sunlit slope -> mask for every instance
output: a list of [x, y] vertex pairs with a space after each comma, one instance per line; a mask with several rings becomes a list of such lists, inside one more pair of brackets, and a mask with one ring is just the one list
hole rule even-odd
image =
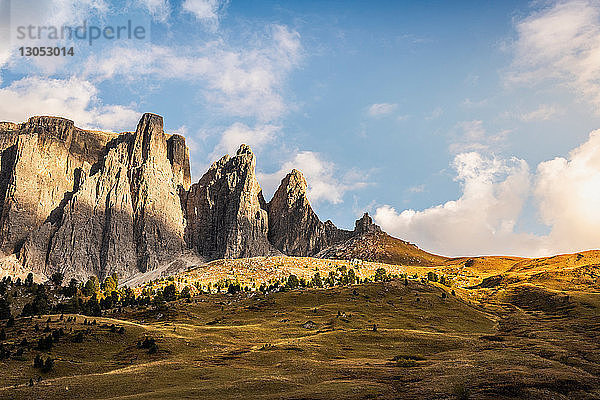
[[358, 259], [389, 264], [421, 266], [434, 266], [439, 265], [449, 259], [445, 257], [432, 254], [420, 249], [414, 244], [395, 238], [383, 232], [370, 232], [365, 234], [352, 238], [345, 242], [330, 247], [319, 253], [318, 257], [336, 259]]

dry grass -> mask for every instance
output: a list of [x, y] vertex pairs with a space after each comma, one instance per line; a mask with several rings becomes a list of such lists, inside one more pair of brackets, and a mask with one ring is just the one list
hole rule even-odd
[[[73, 344], [65, 337], [48, 353], [57, 359], [56, 369], [33, 387], [26, 387], [29, 377], [40, 374], [30, 366], [36, 350], [31, 349], [24, 354], [27, 361], [11, 360], [2, 362], [0, 398], [104, 399], [109, 398], [161, 399], [202, 398], [343, 398], [456, 398], [467, 393], [470, 398], [592, 398], [600, 396], [600, 366], [598, 309], [600, 296], [593, 293], [570, 293], [569, 306], [552, 313], [537, 309], [536, 299], [528, 293], [513, 298], [521, 302], [521, 306], [512, 305], [510, 295], [484, 306], [471, 304], [458, 296], [442, 297], [442, 288], [412, 280], [407, 287], [401, 281], [342, 287], [285, 292], [265, 296], [254, 293], [237, 295], [200, 295], [192, 301], [170, 303], [166, 310], [128, 310], [98, 320], [99, 324], [115, 324], [126, 327], [125, 334], [119, 335], [97, 325], [83, 344]], [[31, 326], [36, 321], [18, 319], [15, 327], [8, 330], [9, 341], [15, 341], [19, 330], [33, 336]], [[154, 356], [134, 345], [146, 335], [157, 339], [159, 350]], [[75, 327], [63, 322], [65, 328], [83, 328], [79, 316]], [[533, 308], [524, 307], [531, 300]]]

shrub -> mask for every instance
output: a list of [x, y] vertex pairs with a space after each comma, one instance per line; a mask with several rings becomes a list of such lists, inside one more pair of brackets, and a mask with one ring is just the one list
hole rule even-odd
[[5, 333], [4, 327], [0, 332], [0, 340], [6, 340], [7, 338], [6, 331]]
[[34, 359], [33, 366], [33, 367], [37, 369], [38, 368], [42, 368], [43, 366], [43, 361], [40, 355], [38, 353]]
[[401, 359], [396, 360], [396, 365], [400, 367], [413, 367], [417, 366], [417, 362], [414, 360], [401, 358]]
[[180, 296], [182, 298], [186, 299], [190, 299], [191, 297], [191, 291], [189, 287], [190, 286], [185, 286], [182, 290]]
[[6, 299], [0, 298], [0, 320], [3, 320], [10, 319], [12, 315], [11, 316], [10, 304]]
[[52, 334], [46, 336], [39, 339], [38, 344], [38, 349], [42, 351], [46, 351], [51, 349], [53, 345], [53, 338]]
[[389, 279], [387, 272], [384, 267], [381, 267], [377, 269], [374, 276], [374, 281], [388, 281]]
[[458, 384], [453, 387], [452, 393], [456, 396], [457, 399], [462, 400], [466, 400], [470, 399], [471, 396], [470, 389], [463, 384]]
[[78, 331], [74, 337], [72, 338], [72, 342], [77, 343], [82, 343], [84, 340], [84, 332], [82, 331]]
[[164, 300], [167, 301], [173, 301], [177, 299], [176, 287], [175, 287], [174, 283], [171, 283], [171, 284], [165, 287], [163, 291]]
[[56, 286], [61, 286], [64, 278], [64, 276], [63, 274], [59, 272], [54, 272], [56, 273], [52, 274], [51, 279], [52, 283]]
[[290, 289], [295, 289], [299, 287], [299, 281], [296, 275], [292, 274], [290, 274], [287, 280], [286, 286]]
[[151, 354], [155, 354], [158, 350], [158, 346], [156, 343], [154, 338], [150, 338], [146, 337], [143, 342], [138, 342], [137, 347], [139, 348], [148, 349], [148, 353]]
[[52, 358], [48, 357], [45, 362], [42, 368], [41, 367], [41, 371], [45, 373], [49, 372], [53, 369], [54, 365], [54, 361]]

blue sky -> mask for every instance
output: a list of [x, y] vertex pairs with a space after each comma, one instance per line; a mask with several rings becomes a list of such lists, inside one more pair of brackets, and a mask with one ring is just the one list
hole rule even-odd
[[[349, 228], [361, 213], [368, 210], [385, 230], [428, 250], [449, 255], [495, 254], [542, 255], [600, 247], [600, 208], [600, 135], [591, 132], [600, 127], [600, 7], [592, 1], [448, 1], [308, 2], [189, 0], [58, 1], [20, 0], [18, 5], [2, 0], [4, 47], [0, 49], [0, 120], [22, 121], [32, 115], [49, 114], [72, 118], [78, 126], [118, 131], [133, 130], [142, 112], [163, 114], [167, 131], [185, 134], [191, 150], [194, 181], [222, 154], [234, 152], [241, 142], [248, 142], [256, 152], [259, 178], [268, 200], [285, 173], [295, 166], [307, 176], [310, 200], [321, 219], [332, 219], [338, 226]], [[151, 33], [143, 40], [98, 40], [90, 46], [86, 41], [16, 40], [16, 25], [91, 25], [103, 27], [121, 24], [128, 19]], [[75, 47], [75, 57], [20, 57], [18, 47], [43, 44]]]

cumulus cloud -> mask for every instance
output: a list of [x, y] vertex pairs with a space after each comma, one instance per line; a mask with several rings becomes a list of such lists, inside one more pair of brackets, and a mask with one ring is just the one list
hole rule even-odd
[[370, 106], [369, 106], [367, 111], [368, 115], [372, 117], [376, 117], [385, 115], [389, 114], [393, 112], [397, 109], [398, 104], [386, 103], [377, 103]]
[[[530, 184], [529, 170], [526, 162], [518, 159], [502, 160], [495, 158], [486, 158], [475, 152], [457, 154], [453, 164], [457, 174], [456, 179], [462, 187], [462, 194], [459, 199], [420, 211], [410, 209], [398, 212], [392, 207], [387, 205], [377, 208], [374, 219], [387, 231], [399, 237], [414, 241], [425, 248], [448, 255], [463, 255], [477, 253], [500, 253], [515, 251], [511, 242], [515, 234], [513, 230], [524, 203]], [[525, 243], [528, 237], [521, 238]]]
[[86, 75], [98, 79], [108, 79], [118, 76], [125, 78], [138, 79], [144, 76], [151, 76], [157, 79], [180, 79], [205, 86], [203, 92], [208, 104], [231, 116], [252, 117], [264, 122], [280, 118], [287, 110], [289, 105], [284, 101], [282, 94], [284, 82], [291, 71], [299, 62], [302, 56], [302, 50], [299, 34], [284, 26], [274, 25], [269, 28], [262, 41], [253, 47], [243, 48], [233, 48], [220, 40], [193, 48], [178, 48], [155, 45], [135, 48], [114, 47], [108, 53], [90, 58], [86, 68]]
[[313, 203], [324, 201], [334, 204], [341, 203], [346, 192], [366, 187], [367, 183], [368, 174], [353, 168], [344, 174], [340, 174], [338, 169], [333, 162], [325, 160], [322, 155], [316, 152], [308, 151], [299, 151], [292, 158], [284, 163], [278, 172], [271, 174], [259, 173], [258, 177], [265, 193], [272, 195], [280, 183], [281, 179], [294, 168], [301, 171], [306, 179], [308, 184], [307, 193], [309, 200]]
[[535, 190], [535, 195], [538, 200], [540, 213], [542, 221], [552, 229], [546, 241], [544, 252], [561, 252], [600, 247], [600, 208], [598, 204], [600, 197], [600, 129], [591, 133], [587, 142], [570, 152], [568, 158], [558, 158], [538, 164]]
[[547, 81], [554, 82], [564, 85], [588, 101], [600, 112], [600, 2], [588, 0], [579, 0], [575, 1], [556, 1], [527, 17], [516, 24], [517, 37], [512, 46], [514, 59], [507, 77], [509, 83], [520, 85], [533, 85]]
[[69, 79], [49, 79], [37, 77], [30, 77], [13, 82], [8, 86], [0, 89], [0, 107], [3, 119], [17, 122], [21, 122], [34, 115], [46, 115], [61, 116], [74, 120], [77, 126], [88, 128], [98, 128], [111, 130], [126, 129], [132, 129], [141, 115], [130, 107], [119, 105], [105, 105], [99, 100], [97, 88], [88, 81], [73, 77]]
[[[545, 256], [563, 252], [571, 252], [600, 247], [600, 236], [597, 231], [600, 224], [600, 209], [597, 202], [600, 197], [600, 131], [591, 132], [589, 140], [571, 152], [568, 158], [557, 158], [539, 164], [535, 173], [530, 175], [528, 164], [523, 160], [514, 158], [506, 160], [491, 157], [487, 158], [476, 152], [456, 154], [453, 165], [463, 193], [458, 199], [419, 211], [410, 209], [399, 212], [390, 205], [378, 206], [374, 219], [387, 231], [399, 237], [414, 241], [426, 249], [452, 256], [461, 256], [483, 254], [508, 254], [524, 256]], [[538, 209], [542, 223], [550, 227], [550, 233], [545, 236], [519, 232], [515, 227], [525, 203], [531, 195]]]

